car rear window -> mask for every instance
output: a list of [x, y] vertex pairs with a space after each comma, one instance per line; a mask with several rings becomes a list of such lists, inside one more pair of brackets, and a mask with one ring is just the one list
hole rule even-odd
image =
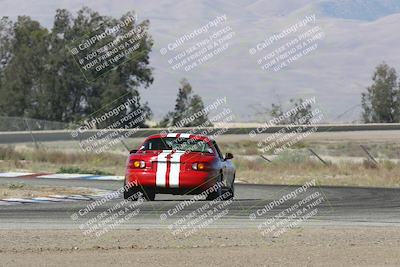
[[209, 153], [213, 153], [213, 151], [209, 145], [209, 144], [201, 140], [190, 139], [188, 138], [183, 138], [167, 137], [165, 138], [155, 138], [147, 140], [142, 146], [139, 150], [170, 150], [185, 151], [196, 152]]

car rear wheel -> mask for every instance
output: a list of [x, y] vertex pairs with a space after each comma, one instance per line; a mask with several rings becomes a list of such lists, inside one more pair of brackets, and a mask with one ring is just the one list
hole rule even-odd
[[234, 185], [233, 185], [229, 188], [227, 188], [226, 192], [229, 192], [229, 194], [225, 194], [225, 192], [224, 195], [225, 195], [224, 200], [229, 200], [234, 198]]
[[228, 188], [227, 192], [229, 192], [228, 196], [225, 199], [227, 200], [232, 199], [234, 198], [235, 188], [234, 184], [235, 180], [235, 173], [233, 179], [231, 186]]
[[124, 199], [128, 199], [133, 201], [137, 200], [139, 195], [138, 192], [139, 194], [139, 189], [136, 187], [132, 187], [128, 188], [125, 188], [123, 193]]
[[[207, 195], [206, 200], [214, 200], [218, 198], [222, 195], [222, 187], [220, 186], [218, 186], [217, 189], [212, 192], [211, 192]], [[220, 174], [217, 181], [219, 183], [223, 182], [222, 181], [222, 174]]]
[[145, 199], [149, 201], [153, 201], [155, 200], [155, 196], [156, 194], [154, 190], [150, 189], [143, 189], [143, 195]]

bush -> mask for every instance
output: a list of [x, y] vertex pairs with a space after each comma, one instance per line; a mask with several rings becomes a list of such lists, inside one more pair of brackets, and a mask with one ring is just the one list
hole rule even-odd
[[87, 170], [81, 169], [78, 167], [61, 167], [57, 173], [69, 173], [86, 174], [103, 175], [114, 175], [114, 174], [107, 172], [95, 169], [96, 170]]
[[6, 146], [8, 147], [0, 147], [0, 160], [23, 160], [25, 159], [23, 155], [15, 150], [15, 148], [10, 146]]

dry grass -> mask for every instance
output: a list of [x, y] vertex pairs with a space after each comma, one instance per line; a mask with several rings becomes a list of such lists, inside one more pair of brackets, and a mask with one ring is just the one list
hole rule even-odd
[[67, 170], [77, 170], [74, 172], [106, 173], [107, 174], [123, 174], [126, 160], [126, 156], [118, 154], [108, 153], [97, 154], [95, 153], [88, 153], [81, 151], [70, 151], [66, 152], [57, 150], [39, 149], [26, 148], [17, 150], [13, 147], [9, 146], [10, 147], [0, 147], [0, 171], [6, 172], [12, 170], [24, 170], [38, 172], [58, 172], [62, 171], [71, 172]]
[[[365, 152], [360, 148], [360, 144], [366, 146], [368, 149], [375, 157], [389, 159], [400, 159], [400, 142], [372, 142], [338, 141], [301, 141], [291, 146], [291, 149], [296, 149], [311, 148], [318, 153], [325, 155], [339, 157], [337, 156], [358, 157], [365, 157]], [[258, 155], [261, 153], [268, 155], [273, 154], [273, 151], [263, 151], [264, 144], [263, 142], [261, 147], [258, 146], [259, 141], [247, 140], [241, 140], [237, 142], [231, 142], [222, 141], [218, 143], [222, 151], [233, 152], [234, 154], [245, 155]]]
[[65, 188], [66, 187], [36, 186], [29, 185], [22, 183], [12, 183], [8, 184], [0, 184], [0, 198], [25, 198], [40, 197], [44, 197], [55, 194], [63, 195], [86, 194], [92, 194], [95, 192], [89, 189], [83, 188], [75, 188], [71, 187]]
[[[300, 184], [315, 178], [322, 185], [361, 186], [400, 187], [400, 163], [388, 160], [379, 160], [378, 166], [366, 160], [358, 162], [339, 160], [326, 166], [311, 156], [309, 152], [304, 149], [289, 150], [280, 154], [269, 163], [258, 156], [257, 149], [254, 151], [256, 143], [249, 141], [236, 143], [222, 143], [223, 151], [231, 151], [235, 152], [234, 162], [237, 170], [236, 178], [249, 183], [274, 184]], [[0, 172], [14, 171], [51, 172], [66, 172], [95, 173], [115, 175], [124, 175], [126, 156], [120, 153], [105, 153], [101, 154], [89, 153], [77, 150], [66, 151], [45, 149], [36, 150], [32, 148], [18, 148], [10, 147], [0, 147]], [[342, 144], [330, 144], [324, 147], [320, 144], [320, 151], [324, 149], [332, 150], [342, 146]], [[304, 144], [298, 144], [299, 147], [304, 147]], [[386, 146], [381, 146], [386, 151]]]
[[236, 158], [235, 163], [237, 170], [237, 176], [243, 181], [250, 183], [273, 184], [302, 184], [311, 179], [316, 179], [320, 185], [355, 186], [388, 187], [400, 187], [400, 164], [389, 161], [381, 161], [376, 165], [366, 160], [360, 163], [355, 162], [341, 161], [335, 164], [331, 163], [327, 166], [318, 161], [307, 156], [302, 153], [286, 152], [279, 156], [271, 163], [269, 163], [261, 158], [251, 159]]

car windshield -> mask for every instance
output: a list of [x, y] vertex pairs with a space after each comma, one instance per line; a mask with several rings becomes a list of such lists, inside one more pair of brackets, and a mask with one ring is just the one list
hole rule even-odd
[[190, 139], [186, 138], [181, 138], [167, 137], [165, 138], [156, 138], [148, 140], [143, 144], [140, 150], [174, 150], [185, 151], [196, 152], [209, 153], [213, 153], [213, 151], [209, 145], [209, 144], [201, 140]]

